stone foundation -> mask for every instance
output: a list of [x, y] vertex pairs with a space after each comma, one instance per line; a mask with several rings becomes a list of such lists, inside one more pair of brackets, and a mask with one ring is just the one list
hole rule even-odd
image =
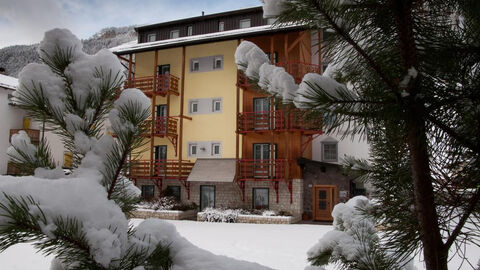
[[[236, 220], [236, 223], [243, 223], [264, 224], [291, 224], [296, 223], [300, 221], [300, 217], [286, 216], [271, 216], [249, 215], [239, 215]], [[200, 213], [197, 213], [197, 221], [201, 221], [204, 222], [204, 220], [201, 216]]]
[[137, 210], [132, 213], [132, 218], [141, 218], [139, 219], [155, 218], [171, 220], [192, 219], [194, 219], [197, 214], [196, 210], [181, 211], [173, 210], [164, 210], [160, 211], [148, 210]]

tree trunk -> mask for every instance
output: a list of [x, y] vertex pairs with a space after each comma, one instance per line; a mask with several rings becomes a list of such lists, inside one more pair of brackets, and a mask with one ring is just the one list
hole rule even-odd
[[447, 263], [448, 257], [448, 250], [444, 246], [440, 232], [437, 213], [435, 207], [433, 186], [430, 172], [427, 140], [425, 122], [421, 116], [424, 109], [423, 105], [415, 104], [409, 108], [406, 121], [407, 135], [407, 143], [409, 148], [411, 160], [412, 177], [414, 189], [415, 209], [419, 224], [420, 237], [423, 247], [424, 258], [427, 270], [444, 270], [448, 269]]

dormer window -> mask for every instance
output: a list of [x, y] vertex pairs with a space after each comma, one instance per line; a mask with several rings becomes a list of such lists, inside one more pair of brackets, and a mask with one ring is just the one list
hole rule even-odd
[[225, 23], [222, 21], [220, 21], [218, 27], [220, 32], [223, 31], [225, 31]]
[[151, 42], [156, 41], [156, 34], [154, 33], [152, 34], [148, 34], [147, 37], [147, 42]]
[[244, 20], [240, 20], [240, 27], [241, 29], [246, 28], [252, 27], [251, 26], [251, 19], [242, 19]]
[[191, 25], [187, 27], [187, 36], [192, 36], [193, 34], [193, 25], [192, 27]]
[[181, 32], [177, 29], [178, 30], [171, 30], [170, 33], [170, 39], [178, 38], [180, 33]]

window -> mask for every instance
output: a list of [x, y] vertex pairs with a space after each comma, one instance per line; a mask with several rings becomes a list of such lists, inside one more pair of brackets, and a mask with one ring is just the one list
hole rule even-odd
[[198, 60], [192, 60], [191, 65], [191, 71], [199, 71], [200, 67], [200, 64]]
[[147, 37], [147, 42], [151, 42], [156, 41], [156, 34], [148, 34]]
[[181, 200], [181, 190], [180, 186], [167, 186], [167, 188], [165, 190], [163, 195], [165, 196], [169, 196], [174, 197], [179, 201]]
[[212, 156], [219, 156], [220, 154], [220, 150], [221, 146], [220, 143], [213, 143], [212, 146], [212, 152], [211, 150]]
[[215, 57], [214, 60], [214, 64], [213, 68], [216, 69], [222, 69], [223, 65], [223, 57]]
[[338, 146], [337, 142], [323, 142], [322, 145], [322, 160], [325, 161], [337, 161], [338, 156], [337, 151], [338, 153]]
[[189, 145], [189, 156], [193, 157], [196, 156], [198, 151], [197, 150], [198, 147], [197, 144], [192, 144], [194, 143], [190, 144]]
[[[276, 52], [274, 52], [273, 57], [273, 63], [271, 64], [275, 64], [278, 63], [278, 53]], [[267, 52], [266, 55], [269, 60], [271, 60], [271, 53], [269, 52]]]
[[215, 112], [221, 112], [221, 100], [213, 100], [212, 105], [212, 111]]
[[225, 31], [225, 25], [223, 21], [220, 21], [218, 27], [220, 32], [221, 31]]
[[240, 20], [240, 26], [241, 30], [243, 28], [249, 28], [251, 25], [251, 20], [249, 19], [242, 19], [244, 20]]
[[153, 185], [142, 185], [141, 188], [141, 197], [146, 200], [148, 200], [153, 199], [155, 190], [155, 186]]
[[201, 185], [200, 188], [200, 209], [202, 212], [205, 208], [209, 207], [214, 208], [215, 206], [215, 186], [211, 185]]
[[267, 20], [267, 24], [270, 25], [274, 24], [275, 23], [277, 19], [275, 18], [268, 18]]
[[191, 101], [190, 104], [190, 113], [197, 113], [198, 111], [198, 102], [196, 101]]
[[187, 29], [187, 36], [192, 36], [193, 34], [193, 26], [188, 26]]
[[170, 33], [170, 37], [171, 39], [176, 38], [178, 38], [180, 33], [180, 31], [178, 30], [171, 30]]
[[269, 189], [267, 188], [253, 188], [253, 209], [257, 209], [259, 210], [264, 209], [268, 209], [269, 207]]

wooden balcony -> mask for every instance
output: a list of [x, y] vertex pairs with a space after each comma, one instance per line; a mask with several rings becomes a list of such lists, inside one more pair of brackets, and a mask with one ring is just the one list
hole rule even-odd
[[277, 66], [285, 68], [285, 69], [288, 73], [294, 77], [296, 83], [299, 84], [302, 80], [305, 74], [310, 73], [321, 73], [321, 66], [313, 64], [298, 62], [288, 61], [286, 62], [281, 62], [276, 64]]
[[153, 119], [153, 123], [152, 124], [152, 119], [149, 119], [145, 121], [145, 125], [147, 126], [147, 132], [143, 135], [149, 138], [152, 134], [152, 128], [153, 130], [153, 136], [164, 137], [173, 137], [177, 136], [178, 132], [177, 134], [178, 119], [173, 117], [158, 117], [158, 116]]
[[[296, 83], [299, 84], [302, 80], [305, 74], [310, 73], [321, 73], [321, 66], [313, 64], [298, 62], [288, 61], [286, 62], [280, 62], [276, 64], [276, 66], [283, 67], [286, 71], [288, 73], [294, 77]], [[252, 84], [245, 74], [239, 71], [237, 77], [237, 86], [245, 90], [251, 89], [258, 86]]]
[[171, 94], [179, 96], [179, 78], [171, 74], [162, 74], [164, 75], [159, 75], [133, 78], [129, 81], [125, 81], [125, 88], [135, 88], [139, 89], [144, 92], [147, 96], [151, 96], [155, 94], [162, 96], [165, 96]]
[[254, 112], [242, 112], [237, 115], [237, 131], [242, 134], [251, 133], [258, 133], [274, 131], [280, 132], [281, 131], [290, 131], [313, 132], [315, 133], [321, 130], [321, 119], [313, 118], [308, 118], [308, 111], [296, 110], [285, 111], [287, 110], [264, 111]]
[[190, 173], [195, 163], [188, 160], [179, 160], [159, 159], [152, 162], [149, 160], [143, 160], [133, 161], [129, 169], [129, 177], [133, 179], [160, 179], [164, 180], [169, 179], [186, 179]]
[[238, 166], [237, 177], [238, 181], [281, 181], [286, 179], [286, 170], [287, 160], [285, 159], [264, 160], [244, 159], [238, 159]]
[[12, 135], [16, 134], [20, 131], [25, 131], [29, 137], [31, 141], [32, 144], [37, 145], [39, 144], [40, 140], [40, 130], [34, 129], [10, 129], [9, 143], [11, 140]]
[[272, 182], [276, 197], [276, 202], [279, 203], [279, 188], [280, 182], [285, 182], [290, 194], [290, 203], [293, 203], [293, 187], [292, 180], [287, 177], [287, 170], [288, 160], [286, 159], [260, 160], [250, 159], [237, 159], [237, 176], [236, 181], [242, 192], [242, 198], [244, 202], [245, 200], [246, 181], [268, 181]]

